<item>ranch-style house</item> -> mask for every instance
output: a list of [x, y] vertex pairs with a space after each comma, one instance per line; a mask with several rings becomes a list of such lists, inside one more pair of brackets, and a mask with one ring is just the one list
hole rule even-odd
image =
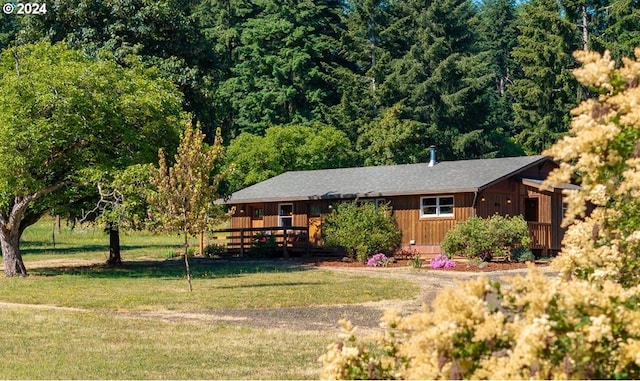
[[532, 240], [531, 249], [540, 254], [551, 254], [559, 251], [563, 233], [561, 226], [564, 211], [562, 189], [577, 187], [569, 184], [546, 190], [541, 189], [542, 182], [557, 165], [551, 158], [544, 156], [532, 156], [436, 162], [433, 152], [431, 161], [426, 163], [287, 172], [233, 193], [225, 202], [235, 208], [231, 221], [229, 247], [242, 251], [255, 239], [256, 234], [275, 234], [286, 250], [323, 248], [321, 232], [323, 217], [328, 214], [336, 203], [354, 200], [388, 203], [402, 233], [402, 246], [423, 254], [440, 253], [440, 244], [448, 230], [457, 223], [473, 216], [487, 217], [496, 214], [507, 216], [523, 215], [528, 224]]

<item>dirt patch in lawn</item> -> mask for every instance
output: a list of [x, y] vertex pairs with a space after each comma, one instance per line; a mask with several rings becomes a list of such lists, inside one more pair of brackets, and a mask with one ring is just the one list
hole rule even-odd
[[[335, 305], [324, 305], [301, 307], [250, 309], [228, 309], [211, 311], [206, 318], [227, 324], [242, 325], [263, 328], [283, 328], [300, 331], [308, 330], [329, 332], [338, 330], [338, 319], [349, 319], [352, 324], [362, 330], [378, 330], [381, 318], [387, 309], [399, 309], [404, 315], [420, 311], [432, 302], [438, 292], [447, 287], [453, 287], [459, 282], [479, 276], [485, 276], [497, 280], [505, 277], [527, 274], [526, 264], [510, 263], [490, 263], [481, 269], [462, 262], [454, 269], [432, 269], [425, 267], [418, 269], [414, 268], [407, 262], [398, 262], [386, 267], [371, 267], [361, 264], [333, 259], [320, 260], [316, 258], [312, 263], [303, 259], [295, 258], [290, 260], [278, 260], [274, 262], [299, 263], [304, 266], [313, 266], [319, 270], [336, 272], [345, 276], [362, 276], [403, 279], [416, 284], [421, 288], [416, 299], [406, 300], [387, 300], [355, 304]], [[553, 275], [552, 270], [545, 264], [539, 265], [543, 272]]]

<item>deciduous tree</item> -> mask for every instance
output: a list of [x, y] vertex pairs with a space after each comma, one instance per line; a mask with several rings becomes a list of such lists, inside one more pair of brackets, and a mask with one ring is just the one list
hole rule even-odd
[[70, 49], [64, 44], [41, 43], [36, 45], [26, 45], [6, 50], [0, 56], [0, 235], [6, 276], [27, 275], [19, 250], [19, 242], [22, 231], [48, 210], [57, 206], [71, 204], [84, 194], [77, 189], [91, 175], [136, 163], [153, 161], [156, 150], [177, 137], [177, 127], [182, 119], [181, 98], [170, 82], [157, 78], [157, 71], [135, 67], [126, 70], [109, 60], [91, 60], [82, 53]]
[[233, 192], [290, 170], [306, 170], [344, 167], [353, 165], [356, 159], [350, 141], [344, 133], [332, 127], [326, 126], [307, 126], [292, 125], [288, 126], [275, 126], [268, 129], [264, 137], [247, 133], [243, 133], [231, 142], [227, 152], [227, 166], [235, 168], [227, 180], [227, 192]]
[[150, 206], [149, 216], [152, 222], [151, 228], [158, 231], [177, 232], [184, 236], [184, 257], [189, 290], [192, 290], [191, 277], [188, 256], [188, 238], [206, 230], [220, 223], [226, 216], [221, 206], [214, 203], [219, 197], [218, 185], [226, 172], [214, 171], [219, 168], [223, 158], [222, 142], [219, 130], [214, 143], [211, 147], [204, 142], [204, 134], [197, 128], [188, 123], [184, 131], [173, 165], [168, 164], [163, 151], [159, 151], [159, 168], [152, 169], [153, 178], [151, 182], [154, 188], [149, 198]]

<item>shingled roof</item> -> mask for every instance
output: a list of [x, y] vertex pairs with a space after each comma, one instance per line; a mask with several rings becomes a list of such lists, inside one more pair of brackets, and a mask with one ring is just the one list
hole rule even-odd
[[233, 193], [226, 203], [233, 204], [260, 202], [280, 202], [321, 199], [344, 199], [406, 195], [421, 195], [480, 191], [502, 180], [526, 169], [551, 159], [545, 156], [535, 156], [453, 161], [444, 161], [430, 167], [425, 163], [385, 166], [360, 167], [287, 172]]

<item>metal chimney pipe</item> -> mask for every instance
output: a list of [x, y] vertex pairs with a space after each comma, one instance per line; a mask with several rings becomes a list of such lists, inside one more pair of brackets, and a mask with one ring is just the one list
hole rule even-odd
[[428, 164], [429, 167], [434, 167], [432, 166], [436, 165], [436, 147], [435, 145], [431, 145], [430, 148], [430, 161]]

